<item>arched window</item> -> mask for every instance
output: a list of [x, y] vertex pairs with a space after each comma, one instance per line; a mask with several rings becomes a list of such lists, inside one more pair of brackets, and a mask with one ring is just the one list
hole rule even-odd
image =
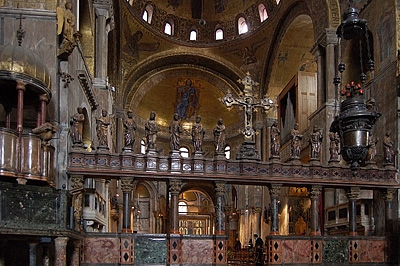
[[184, 147], [182, 147], [179, 149], [181, 157], [185, 158], [189, 158], [189, 152], [188, 148]]
[[277, 5], [279, 5], [280, 1], [281, 0], [276, 0]]
[[164, 33], [168, 35], [172, 35], [172, 25], [168, 22], [165, 23]]
[[187, 203], [183, 201], [180, 201], [178, 206], [178, 210], [179, 214], [187, 214]]
[[223, 40], [224, 36], [224, 33], [222, 28], [218, 28], [215, 33], [215, 40]]
[[239, 34], [243, 34], [247, 32], [248, 32], [248, 26], [246, 21], [244, 17], [240, 17], [238, 20], [238, 32]]
[[145, 154], [146, 152], [146, 145], [144, 140], [141, 140], [140, 143], [140, 150], [141, 154]]
[[151, 24], [152, 17], [153, 13], [153, 6], [149, 4], [148, 4], [145, 9], [143, 13], [143, 17], [142, 15], [143, 20], [144, 20], [150, 24]]
[[259, 4], [258, 8], [261, 22], [265, 21], [268, 17], [267, 10], [264, 4], [260, 3], [262, 4]]
[[225, 155], [226, 159], [230, 159], [231, 155], [231, 148], [228, 144], [225, 148]]
[[195, 30], [191, 30], [190, 33], [190, 38], [188, 38], [192, 41], [196, 41], [197, 39], [197, 31]]

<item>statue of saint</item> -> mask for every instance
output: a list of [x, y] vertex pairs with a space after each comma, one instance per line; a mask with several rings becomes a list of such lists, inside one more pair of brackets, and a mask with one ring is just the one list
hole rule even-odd
[[320, 128], [316, 125], [313, 126], [313, 131], [310, 135], [309, 144], [310, 142], [311, 154], [311, 159], [319, 159], [321, 149], [321, 145], [323, 138], [323, 136]]
[[298, 158], [300, 157], [301, 147], [301, 141], [303, 137], [303, 136], [299, 131], [299, 124], [297, 123], [295, 123], [294, 127], [291, 131], [292, 140], [291, 145], [291, 157], [294, 158]]
[[153, 110], [150, 114], [150, 118], [148, 120], [145, 125], [146, 138], [147, 144], [147, 149], [150, 150], [154, 150], [155, 148], [157, 137], [158, 130], [158, 126], [155, 120], [156, 116], [156, 114]]
[[82, 114], [83, 109], [80, 107], [77, 108], [77, 113], [74, 114], [71, 119], [72, 129], [72, 141], [74, 145], [76, 144], [80, 144], [82, 143], [83, 127], [83, 123], [85, 119], [83, 112]]
[[218, 153], [224, 153], [226, 144], [225, 141], [225, 126], [223, 123], [223, 119], [221, 118], [219, 118], [217, 125], [214, 129], [213, 134], [214, 132], [214, 139], [215, 151]]
[[180, 122], [178, 113], [175, 113], [173, 119], [170, 124], [169, 128], [170, 138], [170, 144], [171, 150], [175, 150], [175, 151], [179, 150], [180, 146], [180, 134], [183, 132], [182, 127]]
[[130, 110], [127, 111], [127, 116], [124, 120], [123, 124], [125, 131], [124, 130], [125, 142], [125, 147], [132, 149], [135, 142], [135, 137], [136, 133], [135, 132], [137, 128], [136, 122], [135, 121], [133, 117], [133, 112]]
[[277, 121], [274, 121], [271, 127], [270, 138], [271, 136], [271, 156], [274, 157], [278, 156], [279, 158], [280, 146], [280, 130], [279, 130]]
[[201, 116], [199, 115], [197, 115], [196, 120], [192, 127], [192, 138], [194, 150], [196, 152], [202, 152], [202, 144], [204, 139], [205, 131], [201, 123]]
[[65, 10], [60, 7], [57, 7], [57, 26], [58, 24], [57, 33], [58, 35], [62, 34], [63, 38], [60, 47], [59, 56], [65, 53], [70, 54], [76, 46], [76, 43], [74, 34], [76, 33], [75, 28], [76, 18], [72, 11], [72, 6], [71, 2], [65, 2]]
[[110, 119], [107, 111], [103, 109], [102, 112], [102, 116], [96, 119], [97, 126], [96, 127], [97, 136], [99, 143], [99, 147], [108, 147], [108, 128], [110, 124]]
[[383, 145], [384, 147], [384, 159], [386, 164], [393, 164], [394, 156], [394, 149], [393, 151], [394, 144], [390, 137], [390, 133], [388, 132], [387, 132], [384, 137]]
[[330, 144], [330, 149], [329, 147], [330, 153], [330, 161], [338, 161], [339, 159], [340, 140], [339, 136], [337, 132], [329, 132]]
[[377, 142], [378, 144], [378, 139], [371, 135], [368, 138], [368, 143], [369, 147], [368, 152], [368, 160], [370, 163], [374, 163], [375, 161], [375, 157], [377, 153], [376, 146]]

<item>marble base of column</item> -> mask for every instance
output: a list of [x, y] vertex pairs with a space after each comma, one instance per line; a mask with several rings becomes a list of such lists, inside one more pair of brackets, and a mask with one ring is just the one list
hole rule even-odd
[[225, 230], [218, 230], [220, 231], [216, 231], [216, 235], [225, 235]]
[[17, 178], [17, 181], [19, 185], [25, 185], [27, 183], [27, 179], [23, 178]]
[[132, 233], [132, 230], [129, 228], [122, 228], [121, 232], [124, 233]]
[[132, 152], [132, 148], [130, 147], [123, 147], [122, 149], [123, 153], [126, 153], [131, 154]]
[[291, 157], [290, 160], [291, 164], [296, 165], [300, 165], [301, 163], [301, 162], [299, 157]]
[[108, 146], [98, 146], [97, 149], [97, 153], [109, 153], [110, 151]]
[[202, 151], [197, 151], [193, 153], [193, 157], [201, 159], [203, 158], [204, 154]]
[[321, 236], [321, 232], [319, 231], [311, 231], [310, 234], [312, 236]]
[[317, 166], [321, 165], [321, 163], [319, 159], [313, 158], [311, 160], [310, 158], [309, 164], [312, 166]]

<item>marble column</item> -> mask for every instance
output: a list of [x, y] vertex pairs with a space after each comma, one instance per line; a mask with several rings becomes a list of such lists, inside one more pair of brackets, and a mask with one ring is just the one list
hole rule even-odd
[[171, 180], [170, 183], [169, 190], [171, 198], [170, 207], [170, 223], [171, 221], [170, 228], [170, 233], [175, 234], [179, 234], [179, 213], [178, 204], [179, 206], [178, 198], [182, 184], [182, 180]]
[[58, 237], [54, 239], [55, 243], [55, 266], [67, 266], [67, 249], [68, 237]]
[[130, 224], [131, 218], [130, 214], [131, 212], [131, 194], [133, 190], [133, 178], [127, 177], [125, 178], [121, 178], [121, 189], [123, 193], [123, 214], [122, 233], [130, 233], [132, 232], [131, 227], [131, 222]]
[[17, 93], [17, 131], [18, 133], [22, 133], [23, 129], [23, 120], [24, 100], [24, 93], [26, 90], [26, 83], [19, 81], [17, 81], [17, 87], [16, 85]]
[[393, 206], [394, 194], [396, 193], [396, 189], [387, 189], [384, 196], [385, 204], [385, 230], [387, 234], [392, 234], [394, 227], [393, 229], [394, 210]]
[[29, 245], [29, 266], [36, 266], [37, 264], [37, 245], [39, 244], [35, 243], [31, 243], [27, 244]]
[[110, 182], [111, 181], [107, 180], [105, 182], [105, 195], [104, 193], [105, 201], [105, 214], [106, 222], [104, 230], [104, 232], [109, 232], [109, 215], [110, 205], [109, 192], [109, 188]]
[[325, 92], [327, 101], [334, 100], [336, 96], [335, 91], [336, 91], [335, 84], [333, 83], [338, 63], [336, 59], [337, 57], [335, 51], [335, 47], [338, 43], [338, 39], [336, 33], [336, 29], [326, 29], [326, 35], [325, 42], [326, 40], [325, 63], [326, 74], [325, 83]]
[[4, 106], [5, 118], [5, 127], [7, 128], [11, 128], [11, 113], [12, 109], [11, 106], [4, 105], [6, 106]]
[[80, 264], [80, 253], [81, 241], [77, 240], [74, 240], [73, 243], [73, 249], [71, 258], [71, 262], [70, 266], [79, 266]]
[[311, 204], [311, 235], [321, 235], [321, 231], [319, 221], [319, 207], [318, 209], [319, 204], [319, 200], [321, 193], [322, 187], [320, 186], [312, 186], [310, 194]]
[[357, 199], [359, 198], [360, 192], [360, 187], [352, 187], [348, 190], [347, 194], [349, 207], [349, 235], [352, 236], [357, 236], [357, 226], [356, 207]]
[[260, 238], [261, 236], [261, 214], [262, 212], [260, 207], [256, 207], [254, 208], [255, 222], [255, 229], [254, 234], [257, 234]]
[[96, 63], [95, 68], [95, 72], [94, 85], [106, 89], [107, 57], [103, 56], [108, 54], [108, 35], [106, 22], [110, 15], [109, 7], [108, 5], [100, 4], [100, 1], [95, 1], [93, 3], [96, 15], [95, 26], [96, 24], [96, 32], [95, 37], [96, 35], [95, 46], [95, 61]]
[[278, 203], [282, 185], [280, 184], [272, 184], [269, 189], [271, 200], [271, 228], [270, 235], [279, 235], [279, 221], [278, 217], [279, 213], [279, 207]]
[[39, 96], [40, 106], [40, 120], [38, 122], [39, 126], [45, 123], [46, 123], [46, 116], [47, 104], [49, 100], [49, 98], [47, 94], [43, 94]]
[[225, 233], [225, 228], [224, 209], [224, 203], [223, 198], [225, 191], [225, 183], [223, 182], [217, 182], [215, 183], [216, 201], [216, 234], [219, 235], [224, 235]]

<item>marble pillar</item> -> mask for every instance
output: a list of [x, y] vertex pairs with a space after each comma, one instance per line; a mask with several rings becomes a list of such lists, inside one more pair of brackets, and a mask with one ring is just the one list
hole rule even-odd
[[55, 243], [55, 266], [67, 266], [67, 249], [68, 237], [58, 237], [54, 239]]
[[175, 234], [179, 234], [179, 213], [178, 204], [179, 206], [178, 198], [182, 184], [182, 180], [171, 180], [170, 183], [169, 190], [171, 198], [170, 207], [171, 212], [170, 213], [170, 233]]
[[282, 185], [280, 184], [272, 184], [269, 189], [271, 200], [271, 228], [270, 235], [279, 235], [279, 221], [278, 217], [279, 213], [279, 205], [278, 203], [280, 195]]
[[124, 178], [125, 177], [121, 178], [121, 189], [123, 193], [123, 213], [122, 217], [123, 219], [122, 228], [122, 232], [125, 233], [130, 233], [132, 232], [131, 227], [131, 222], [130, 224], [131, 218], [131, 194], [133, 190], [133, 178], [128, 177]]
[[70, 266], [79, 266], [80, 264], [80, 255], [81, 241], [77, 240], [74, 240], [73, 243], [73, 249], [71, 258], [71, 262]]
[[319, 221], [319, 207], [318, 209], [319, 204], [319, 200], [321, 193], [322, 187], [320, 186], [312, 186], [310, 194], [311, 204], [311, 235], [321, 235], [321, 233]]
[[29, 243], [29, 266], [36, 266], [37, 264], [37, 249], [38, 243]]
[[225, 191], [225, 183], [223, 182], [217, 182], [215, 183], [216, 201], [216, 234], [219, 235], [224, 235], [225, 233], [225, 227], [224, 210], [224, 206], [223, 198]]
[[394, 210], [393, 206], [394, 194], [396, 193], [396, 189], [387, 189], [384, 196], [385, 204], [385, 228], [386, 234], [390, 234], [392, 233], [394, 228], [393, 229]]
[[349, 235], [352, 236], [357, 236], [357, 226], [356, 207], [357, 199], [359, 198], [360, 192], [360, 187], [351, 187], [348, 191], [347, 193], [349, 210]]
[[95, 63], [96, 61], [95, 69], [94, 86], [101, 88], [106, 89], [107, 83], [106, 78], [107, 80], [107, 57], [105, 56], [108, 52], [107, 21], [110, 15], [109, 6], [103, 4], [97, 3], [101, 1], [94, 1], [93, 5], [95, 10], [96, 16], [95, 25], [96, 23], [96, 32], [95, 37], [96, 35], [95, 50]]

